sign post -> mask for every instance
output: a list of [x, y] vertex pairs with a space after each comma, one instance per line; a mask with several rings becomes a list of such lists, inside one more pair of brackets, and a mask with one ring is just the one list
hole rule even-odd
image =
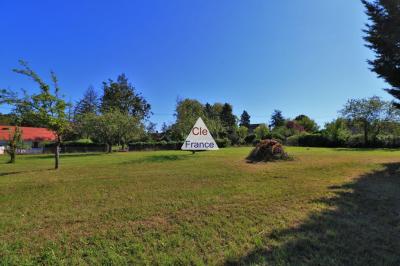
[[181, 148], [183, 150], [188, 150], [193, 152], [197, 151], [212, 150], [217, 150], [219, 149], [217, 145], [210, 132], [206, 126], [203, 120], [199, 117], [186, 139]]

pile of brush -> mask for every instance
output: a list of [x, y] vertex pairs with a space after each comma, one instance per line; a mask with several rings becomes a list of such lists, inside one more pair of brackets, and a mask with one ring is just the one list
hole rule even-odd
[[259, 142], [246, 159], [247, 159], [247, 161], [252, 163], [255, 162], [265, 162], [279, 160], [285, 160], [290, 159], [288, 155], [284, 150], [282, 145], [279, 141], [271, 139], [266, 139]]

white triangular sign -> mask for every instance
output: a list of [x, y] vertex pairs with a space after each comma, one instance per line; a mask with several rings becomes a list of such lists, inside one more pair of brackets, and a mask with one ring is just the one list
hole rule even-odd
[[210, 132], [201, 118], [202, 117], [199, 117], [182, 146], [181, 149], [184, 150], [217, 150], [219, 149]]

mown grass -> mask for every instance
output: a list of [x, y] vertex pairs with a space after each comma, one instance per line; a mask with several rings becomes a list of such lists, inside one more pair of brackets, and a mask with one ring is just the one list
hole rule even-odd
[[294, 161], [253, 164], [247, 164], [244, 159], [249, 152], [250, 148], [231, 148], [213, 152], [191, 153], [177, 151], [145, 152], [106, 154], [74, 154], [62, 156], [60, 171], [51, 170], [53, 160], [51, 156], [20, 156], [16, 165], [6, 164], [7, 157], [0, 157], [0, 265], [39, 264], [182, 264], [250, 264], [291, 265], [312, 264], [335, 265], [400, 264], [400, 150], [353, 150], [349, 149], [289, 148], [289, 153], [294, 157]]

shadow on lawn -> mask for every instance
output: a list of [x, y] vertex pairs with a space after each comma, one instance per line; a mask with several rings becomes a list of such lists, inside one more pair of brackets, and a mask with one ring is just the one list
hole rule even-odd
[[147, 156], [140, 158], [128, 161], [123, 162], [120, 164], [130, 164], [152, 162], [156, 162], [160, 163], [173, 161], [184, 160], [189, 158], [193, 155], [186, 154], [182, 154], [184, 155], [157, 155]]
[[50, 168], [48, 169], [40, 169], [34, 170], [18, 171], [6, 172], [0, 173], [0, 177], [3, 176], [13, 175], [27, 173], [38, 172], [42, 172], [47, 171], [54, 170], [54, 168]]
[[384, 164], [383, 170], [364, 175], [353, 182], [342, 186], [329, 187], [336, 193], [334, 198], [321, 198], [314, 203], [329, 205], [329, 210], [312, 213], [306, 221], [294, 228], [274, 231], [263, 239], [266, 248], [255, 249], [243, 257], [225, 262], [226, 265], [246, 265], [250, 264], [289, 265], [400, 265], [400, 163]]
[[[107, 153], [61, 153], [60, 156], [62, 158], [88, 157], [97, 156], [107, 155]], [[31, 155], [24, 158], [23, 156], [27, 156], [25, 155], [20, 156], [25, 160], [48, 159], [54, 159], [54, 154], [47, 154], [45, 155]]]
[[359, 152], [363, 152], [380, 151], [384, 151], [393, 152], [400, 151], [400, 149], [398, 148], [335, 148], [335, 151], [343, 151], [352, 152], [350, 151]]

